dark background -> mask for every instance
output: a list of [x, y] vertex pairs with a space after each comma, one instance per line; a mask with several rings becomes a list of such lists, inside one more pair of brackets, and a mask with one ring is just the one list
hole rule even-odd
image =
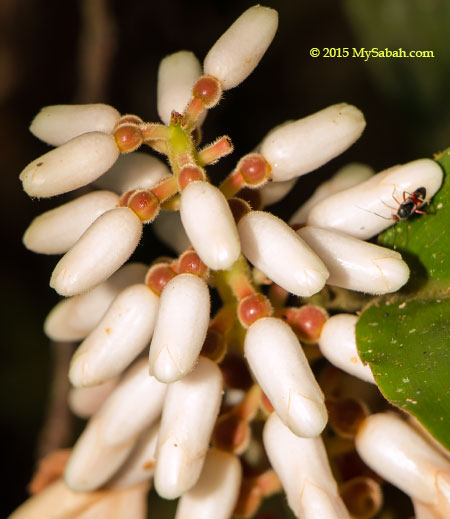
[[[26, 497], [25, 487], [33, 470], [38, 438], [47, 408], [53, 357], [50, 346], [42, 331], [42, 321], [59, 298], [47, 285], [57, 259], [33, 254], [22, 246], [21, 237], [34, 216], [72, 198], [70, 194], [54, 200], [30, 200], [23, 192], [17, 176], [26, 164], [49, 149], [28, 132], [28, 124], [43, 105], [80, 102], [106, 102], [124, 113], [136, 113], [145, 120], [156, 121], [156, 73], [161, 57], [182, 49], [192, 50], [201, 61], [214, 41], [253, 2], [228, 0], [215, 4], [206, 1], [180, 0], [122, 2], [115, 0], [0, 0], [0, 142], [2, 234], [1, 299], [2, 360], [0, 365], [1, 457], [7, 483], [2, 485], [0, 517], [9, 512]], [[203, 132], [207, 142], [225, 133], [232, 137], [236, 152], [209, 171], [216, 180], [231, 170], [239, 156], [249, 152], [272, 127], [288, 119], [297, 119], [341, 101], [354, 104], [364, 112], [368, 125], [361, 139], [348, 151], [318, 171], [302, 178], [287, 199], [273, 208], [276, 214], [286, 217], [311, 193], [315, 185], [348, 161], [364, 161], [378, 170], [438, 152], [449, 145], [450, 111], [446, 96], [450, 90], [450, 47], [449, 43], [450, 3], [446, 0], [317, 0], [313, 2], [284, 0], [264, 2], [280, 11], [278, 34], [256, 71], [240, 86], [226, 93], [219, 106], [209, 115]], [[368, 63], [358, 58], [311, 58], [308, 51], [313, 47], [383, 48], [434, 51], [434, 59], [371, 59]], [[164, 251], [147, 230], [146, 244], [140, 246], [136, 256], [147, 261]], [[56, 431], [54, 443], [71, 444], [70, 434]], [[61, 363], [70, 347], [59, 345]]]

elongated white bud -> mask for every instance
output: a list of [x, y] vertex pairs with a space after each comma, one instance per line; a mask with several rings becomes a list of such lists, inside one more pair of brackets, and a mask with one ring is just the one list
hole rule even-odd
[[197, 181], [190, 184], [182, 191], [180, 213], [183, 226], [190, 241], [203, 262], [210, 268], [214, 270], [227, 270], [238, 259], [240, 252], [239, 238], [231, 211], [227, 201], [219, 189], [207, 182]]
[[257, 5], [246, 10], [215, 43], [206, 56], [204, 62], [204, 73], [214, 77], [220, 81], [225, 91], [236, 86], [246, 79], [258, 64], [274, 37], [278, 24], [278, 14], [275, 10]]
[[189, 519], [193, 518], [200, 519], [227, 519], [231, 518], [239, 493], [242, 476], [242, 470], [239, 460], [235, 455], [212, 448], [207, 455], [200, 478], [195, 486], [181, 497], [177, 509], [175, 519]]
[[202, 73], [201, 63], [191, 51], [181, 51], [168, 56], [161, 61], [158, 71], [157, 94], [157, 105], [158, 115], [165, 124], [170, 124], [172, 110], [182, 114], [192, 96], [192, 88]]
[[365, 121], [362, 113], [356, 107], [341, 102], [302, 119], [284, 124], [268, 134], [262, 142], [260, 151], [272, 167], [272, 179], [276, 181], [284, 181], [297, 177], [315, 170], [347, 149], [359, 138], [365, 126]]
[[395, 292], [409, 280], [409, 268], [398, 252], [366, 242], [342, 233], [316, 227], [305, 227], [296, 232], [324, 262], [330, 274], [326, 284], [376, 295]]
[[159, 299], [145, 284], [136, 284], [127, 288], [118, 295], [98, 325], [82, 343], [73, 356], [69, 372], [69, 378], [74, 386], [79, 387], [99, 384], [121, 373], [149, 342], [152, 335], [159, 303]]
[[154, 425], [142, 434], [136, 446], [133, 450], [130, 456], [114, 478], [107, 484], [111, 488], [126, 488], [142, 482], [151, 480], [153, 476], [156, 462], [156, 448], [158, 439], [159, 427], [159, 423]]
[[79, 492], [86, 492], [94, 490], [100, 487], [110, 479], [123, 463], [130, 453], [136, 442], [136, 437], [120, 445], [109, 446], [105, 445], [101, 438], [102, 421], [93, 416], [77, 441], [65, 469], [64, 478], [68, 486], [73, 490]]
[[19, 177], [27, 194], [34, 197], [49, 197], [65, 193], [86, 185], [98, 178], [115, 163], [119, 155], [119, 150], [112, 135], [99, 132], [91, 132], [79, 136], [33, 161], [23, 170]]
[[152, 229], [160, 240], [176, 252], [180, 254], [190, 247], [190, 242], [187, 236], [180, 218], [180, 213], [177, 211], [161, 211], [158, 216], [158, 217], [152, 224]]
[[374, 174], [374, 170], [370, 166], [360, 163], [351, 163], [341, 168], [328, 180], [320, 184], [311, 196], [291, 217], [289, 221], [289, 225], [298, 224], [302, 224], [306, 223], [310, 211], [312, 207], [322, 200], [342, 190], [348, 189], [365, 181]]
[[211, 434], [219, 411], [222, 391], [222, 375], [216, 364], [208, 359], [201, 357], [194, 371], [182, 379], [170, 385], [165, 400], [156, 456], [157, 460], [155, 471], [155, 486], [158, 493], [166, 499], [173, 499], [180, 496], [195, 485], [200, 475], [207, 452]]
[[159, 310], [154, 333], [150, 348], [150, 373], [162, 382], [168, 383], [173, 382], [181, 378], [191, 371], [201, 350], [209, 324], [210, 306], [209, 290], [205, 281], [199, 277], [192, 274], [180, 274], [169, 281], [162, 292]]
[[262, 201], [264, 207], [274, 204], [282, 199], [291, 191], [295, 184], [297, 179], [296, 178], [283, 182], [268, 182], [261, 187], [259, 191]]
[[161, 413], [168, 385], [158, 382], [155, 378], [148, 375], [148, 364], [147, 359], [141, 359], [130, 369], [114, 391], [101, 408], [97, 416], [102, 422], [101, 439], [106, 445], [117, 445], [125, 442], [141, 433], [158, 419]]
[[277, 474], [286, 493], [289, 505], [298, 519], [349, 519], [349, 515], [338, 493], [337, 485], [331, 473], [326, 452], [321, 438], [301, 438], [293, 434], [282, 422], [276, 414], [272, 413], [265, 425], [263, 435], [264, 445], [271, 464]]
[[246, 214], [238, 223], [238, 230], [242, 246], [242, 251], [249, 261], [273, 281], [291, 293], [304, 297], [308, 297], [318, 292], [322, 289], [329, 274], [324, 264], [305, 242], [283, 221], [269, 213], [258, 211], [254, 211]]
[[394, 223], [393, 216], [397, 213], [400, 203], [420, 187], [424, 187], [426, 191], [426, 197], [431, 198], [437, 191], [442, 183], [443, 173], [439, 165], [431, 159], [420, 159], [403, 165], [395, 166], [377, 174], [368, 180], [358, 185], [335, 194], [321, 201], [311, 209], [307, 221], [308, 225], [337, 230], [361, 239], [367, 239], [379, 233]]
[[321, 433], [327, 422], [327, 413], [322, 392], [313, 374], [299, 342], [291, 328], [280, 319], [269, 317], [258, 320], [248, 328], [245, 340], [245, 354], [251, 369], [263, 391], [267, 396], [278, 415], [284, 423], [294, 434], [304, 437], [315, 437]]
[[62, 295], [69, 296], [76, 295], [88, 291], [107, 279], [129, 258], [134, 251], [140, 239], [142, 231], [142, 222], [130, 208], [120, 207], [108, 211], [100, 216], [87, 230], [78, 241], [57, 264], [53, 272], [49, 285]]
[[350, 374], [367, 382], [375, 383], [372, 372], [369, 365], [364, 365], [359, 356], [356, 343], [355, 328], [359, 317], [349, 314], [337, 314], [326, 321], [322, 329], [318, 344], [323, 355], [335, 366]]
[[359, 428], [356, 438], [356, 444], [357, 452], [368, 466], [394, 485], [415, 499], [427, 504], [438, 504], [443, 492], [446, 493], [448, 513], [450, 512], [448, 485], [450, 478], [450, 461], [443, 456], [417, 432], [403, 420], [392, 413], [380, 413], [369, 416]]
[[88, 418], [97, 412], [113, 391], [117, 385], [117, 379], [110, 379], [104, 383], [95, 386], [89, 387], [71, 388], [68, 397], [68, 403], [71, 410], [74, 414], [81, 418]]
[[120, 156], [115, 164], [103, 175], [95, 181], [95, 185], [105, 189], [111, 190], [119, 194], [122, 194], [132, 189], [151, 189], [163, 179], [171, 175], [171, 173], [167, 165], [157, 158], [144, 152], [132, 152], [134, 153], [124, 154]]
[[98, 501], [75, 519], [131, 519], [147, 519], [147, 495], [149, 487], [148, 483], [142, 483], [134, 486], [130, 488], [114, 490], [110, 490], [102, 499]]
[[59, 519], [63, 517], [76, 517], [85, 510], [106, 496], [108, 491], [102, 490], [86, 493], [75, 492], [68, 488], [66, 484], [61, 478], [46, 487], [38, 493], [33, 495], [18, 508], [8, 517], [11, 519]]
[[30, 130], [33, 135], [47, 143], [55, 146], [59, 146], [82, 134], [95, 131], [108, 134], [112, 133], [115, 125], [120, 117], [119, 112], [114, 108], [108, 105], [102, 104], [87, 104], [83, 105], [55, 105], [44, 107], [36, 116], [32, 122]]
[[72, 201], [46, 212], [35, 218], [24, 234], [23, 243], [29, 249], [35, 252], [47, 254], [59, 254], [64, 253], [70, 249], [93, 222], [102, 214], [118, 205], [119, 197], [114, 193], [107, 191], [96, 191], [80, 197]]
[[115, 297], [126, 287], [144, 280], [148, 266], [141, 263], [130, 263], [122, 267], [107, 280], [85, 294], [62, 300], [51, 311], [44, 322], [44, 330], [47, 336], [55, 341], [78, 341], [84, 339], [96, 326]]

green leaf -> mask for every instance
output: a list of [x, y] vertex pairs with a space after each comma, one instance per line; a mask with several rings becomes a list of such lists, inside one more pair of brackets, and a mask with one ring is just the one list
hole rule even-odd
[[411, 279], [402, 291], [376, 300], [364, 310], [357, 324], [356, 333], [359, 352], [362, 360], [369, 363], [377, 383], [384, 396], [393, 404], [414, 415], [437, 440], [450, 450], [450, 210], [450, 149], [437, 158], [446, 173], [443, 186], [426, 210], [427, 215], [415, 215], [409, 220], [398, 224], [379, 236], [379, 244], [386, 246], [396, 246], [411, 269]]

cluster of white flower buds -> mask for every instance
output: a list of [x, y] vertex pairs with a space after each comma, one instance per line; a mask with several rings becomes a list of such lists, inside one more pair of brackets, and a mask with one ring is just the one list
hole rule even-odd
[[[58, 147], [29, 164], [20, 175], [25, 191], [32, 197], [52, 197], [93, 183], [99, 188], [36, 218], [25, 233], [24, 244], [39, 254], [65, 254], [55, 267], [49, 284], [65, 298], [50, 312], [45, 324], [46, 334], [55, 341], [81, 341], [70, 365], [70, 406], [75, 414], [90, 419], [67, 460], [63, 477], [50, 483], [11, 515], [12, 519], [146, 518], [146, 496], [152, 481], [158, 494], [167, 499], [180, 498], [175, 518], [222, 519], [254, 516], [263, 497], [284, 488], [290, 507], [298, 519], [327, 519], [364, 518], [350, 507], [355, 485], [339, 488], [332, 474], [321, 436], [329, 419], [332, 426], [340, 404], [324, 396], [300, 342], [320, 344], [320, 354], [342, 370], [374, 385], [372, 371], [360, 361], [355, 340], [356, 315], [338, 314], [328, 319], [325, 309], [309, 304], [287, 307], [288, 294], [308, 298], [331, 286], [377, 295], [395, 292], [409, 280], [409, 270], [399, 253], [364, 241], [396, 222], [392, 199], [423, 187], [431, 198], [442, 184], [441, 168], [426, 158], [376, 174], [365, 165], [350, 165], [324, 184], [292, 217], [291, 226], [262, 209], [285, 196], [298, 177], [318, 168], [354, 144], [366, 125], [360, 110], [343, 102], [296, 121], [284, 123], [267, 134], [255, 153], [246, 154], [218, 188], [210, 183], [204, 168], [234, 150], [227, 135], [199, 150], [200, 126], [208, 110], [216, 105], [224, 91], [238, 85], [253, 71], [271, 42], [277, 29], [277, 12], [258, 5], [247, 10], [212, 47], [201, 66], [194, 54], [183, 51], [164, 58], [158, 73], [158, 112], [163, 123], [147, 123], [134, 115], [122, 115], [107, 105], [51, 106], [40, 111], [30, 128], [39, 139]], [[365, 406], [352, 400], [358, 411], [352, 436], [359, 454], [368, 466], [412, 496], [419, 518], [450, 517], [450, 462], [406, 422], [391, 414], [368, 415]], [[180, 255], [176, 258], [160, 258], [150, 266], [127, 262], [141, 239], [143, 224], [152, 222], [158, 235]], [[359, 487], [377, 510], [381, 502], [378, 482], [364, 480]], [[210, 317], [210, 286], [219, 293], [224, 306]], [[167, 156], [170, 167], [152, 155], [134, 151], [143, 144]], [[268, 416], [263, 435], [258, 438], [250, 423]], [[273, 471], [262, 454], [263, 444]]]

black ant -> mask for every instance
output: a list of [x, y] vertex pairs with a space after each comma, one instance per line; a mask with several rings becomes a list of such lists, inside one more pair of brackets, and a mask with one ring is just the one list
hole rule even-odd
[[401, 203], [393, 196], [394, 200], [399, 204], [397, 211], [392, 217], [395, 223], [406, 220], [415, 213], [421, 214], [423, 215], [427, 213], [418, 209], [428, 202], [426, 199], [426, 187], [420, 187], [412, 193], [406, 197], [407, 192], [403, 192], [403, 202]]

